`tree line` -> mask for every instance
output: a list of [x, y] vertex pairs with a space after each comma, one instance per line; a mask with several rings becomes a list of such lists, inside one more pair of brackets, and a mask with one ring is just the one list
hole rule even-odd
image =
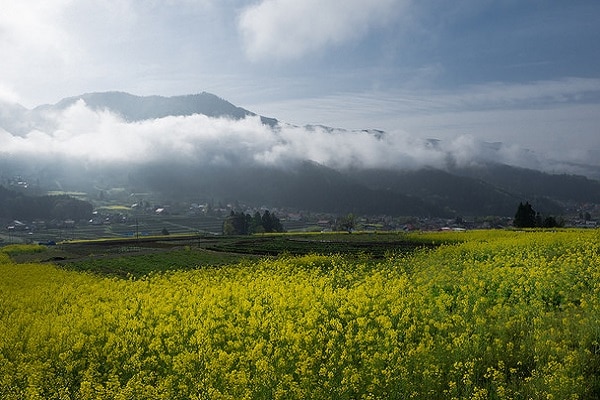
[[241, 212], [234, 212], [233, 210], [223, 223], [223, 235], [247, 235], [257, 233], [283, 232], [284, 230], [280, 220], [273, 214], [272, 214], [266, 209], [262, 215], [257, 210], [252, 217], [252, 215]]
[[87, 219], [92, 215], [93, 207], [91, 203], [84, 201], [65, 195], [51, 196], [47, 195], [43, 196], [28, 196], [18, 192], [10, 190], [0, 185], [0, 218], [5, 219], [29, 220], [42, 219], [54, 219], [61, 220], [72, 219], [74, 220]]
[[523, 204], [522, 201], [519, 205], [513, 221], [513, 226], [520, 228], [548, 228], [559, 227], [563, 225], [562, 221], [557, 221], [555, 217], [551, 216], [543, 217], [540, 213], [535, 211], [529, 202]]

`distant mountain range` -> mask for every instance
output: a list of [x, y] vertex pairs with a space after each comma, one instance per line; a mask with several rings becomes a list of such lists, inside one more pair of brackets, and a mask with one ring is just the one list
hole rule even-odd
[[[237, 119], [242, 119], [249, 116], [256, 116], [255, 113], [234, 105], [216, 95], [204, 92], [197, 94], [168, 97], [158, 96], [138, 96], [123, 92], [103, 92], [99, 93], [89, 93], [62, 99], [58, 103], [41, 105], [30, 110], [18, 104], [12, 103], [0, 102], [0, 127], [11, 133], [18, 135], [25, 135], [42, 124], [46, 113], [62, 111], [82, 100], [90, 109], [98, 111], [109, 110], [127, 121], [131, 122], [162, 118], [169, 116], [189, 116], [195, 114], [201, 114], [211, 117], [219, 117]], [[278, 124], [277, 119], [261, 116], [261, 120], [265, 125], [274, 126]]]
[[[94, 110], [107, 109], [119, 115], [127, 121], [137, 121], [161, 118], [169, 116], [187, 116], [195, 114], [203, 114], [210, 117], [226, 117], [236, 119], [240, 119], [250, 116], [256, 116], [256, 114], [245, 109], [235, 106], [229, 102], [213, 94], [207, 93], [168, 97], [158, 96], [138, 96], [123, 92], [105, 92], [101, 93], [89, 93], [78, 96], [66, 98], [53, 105], [45, 105], [37, 107], [34, 111], [63, 110], [80, 100], [85, 101], [86, 105]], [[279, 122], [275, 119], [261, 116], [261, 120], [265, 124], [273, 126]]]
[[[580, 204], [589, 203], [600, 204], [600, 182], [579, 176], [567, 175], [555, 175], [504, 165], [495, 165], [451, 171], [428, 168], [409, 171], [383, 170], [336, 170], [310, 162], [305, 162], [288, 169], [262, 167], [240, 168], [220, 168], [184, 171], [175, 168], [167, 170], [161, 166], [130, 174], [130, 178], [139, 188], [191, 197], [200, 194], [211, 194], [207, 197], [231, 201], [236, 200], [247, 204], [266, 205], [341, 214], [352, 212], [356, 214], [437, 217], [476, 216], [513, 216], [519, 203], [528, 201], [534, 205], [534, 209], [546, 215], [561, 215]], [[478, 175], [489, 177], [489, 181], [479, 177]]]
[[[228, 165], [197, 168], [181, 165], [175, 160], [170, 165], [152, 164], [128, 168], [127, 173], [105, 167], [100, 171], [89, 171], [85, 178], [74, 178], [71, 171], [78, 167], [50, 165], [37, 169], [38, 179], [50, 186], [60, 183], [61, 188], [68, 187], [72, 190], [93, 190], [100, 181], [103, 186], [124, 185], [135, 191], [151, 190], [172, 198], [218, 199], [225, 201], [240, 201], [248, 204], [274, 206], [342, 214], [350, 212], [370, 215], [437, 216], [441, 217], [494, 215], [513, 216], [520, 201], [530, 201], [536, 210], [546, 214], [559, 215], [583, 203], [600, 203], [600, 182], [585, 176], [560, 173], [550, 173], [482, 160], [471, 166], [456, 166], [451, 163], [445, 168], [394, 169], [332, 168], [308, 160], [283, 167], [252, 165], [242, 166]], [[195, 114], [239, 120], [255, 114], [208, 93], [171, 97], [151, 96], [143, 97], [121, 92], [91, 93], [64, 99], [53, 105], [45, 105], [29, 110], [16, 104], [0, 104], [0, 129], [14, 135], [25, 135], [42, 123], [45, 114], [64, 110], [81, 100], [92, 110], [109, 110], [126, 121], [134, 122], [171, 116], [187, 116]], [[11, 174], [18, 174], [27, 161], [17, 160], [15, 155], [3, 156], [0, 150], [0, 184], [6, 183]], [[277, 119], [260, 116], [262, 124], [277, 130], [280, 123]], [[325, 127], [317, 127], [333, 134], [345, 134], [343, 130]], [[495, 151], [503, 144], [490, 144], [489, 151]], [[369, 134], [383, 136], [385, 132], [371, 130]], [[430, 146], [440, 146], [440, 141], [432, 140]], [[308, 126], [304, 131], [308, 134], [316, 127]]]

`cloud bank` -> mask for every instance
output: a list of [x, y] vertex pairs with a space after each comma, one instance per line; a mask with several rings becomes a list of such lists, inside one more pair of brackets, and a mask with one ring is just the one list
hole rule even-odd
[[140, 166], [159, 163], [172, 164], [248, 167], [254, 165], [285, 167], [303, 161], [312, 161], [335, 169], [362, 168], [412, 169], [428, 166], [442, 168], [450, 164], [464, 166], [486, 159], [501, 162], [511, 162], [524, 159], [521, 149], [504, 145], [491, 145], [477, 140], [472, 136], [464, 135], [443, 143], [415, 138], [406, 132], [352, 131], [322, 127], [301, 127], [283, 124], [273, 128], [262, 124], [258, 116], [237, 120], [208, 117], [204, 115], [174, 116], [137, 122], [128, 122], [107, 110], [96, 111], [89, 108], [82, 99], [61, 112], [47, 112], [35, 121], [36, 126], [23, 135], [0, 128], [0, 158], [56, 163], [67, 160], [87, 167], [117, 165]]
[[[285, 120], [296, 119], [305, 123], [316, 123], [353, 128], [368, 126], [392, 132], [399, 127], [422, 138], [435, 138], [450, 142], [459, 137], [473, 136], [482, 141], [495, 142], [499, 141], [535, 151], [541, 157], [570, 162], [599, 165], [600, 137], [598, 133], [598, 116], [600, 112], [600, 80], [595, 78], [564, 78], [553, 80], [541, 80], [522, 83], [496, 82], [472, 85], [449, 89], [431, 89], [375, 90], [368, 92], [338, 93], [326, 96], [250, 105], [252, 109], [261, 112], [268, 111]], [[517, 165], [534, 166], [526, 162], [532, 155], [525, 155], [525, 161], [515, 160]]]
[[389, 21], [391, 15], [396, 15], [410, 2], [406, 0], [383, 0], [373, 1], [351, 0], [264, 0], [259, 3], [244, 9], [239, 18], [238, 26], [244, 40], [248, 57], [253, 60], [274, 59], [289, 60], [297, 59], [307, 54], [321, 49], [327, 46], [340, 44], [359, 38], [374, 26], [379, 26]]

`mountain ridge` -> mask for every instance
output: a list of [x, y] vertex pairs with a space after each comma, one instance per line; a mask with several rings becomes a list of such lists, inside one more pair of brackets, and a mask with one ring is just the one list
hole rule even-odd
[[[299, 163], [289, 162], [286, 167], [233, 164], [214, 167], [188, 164], [176, 160], [128, 169], [127, 179], [118, 182], [140, 190], [151, 189], [168, 196], [179, 195], [188, 197], [201, 196], [311, 210], [340, 213], [440, 216], [498, 215], [511, 216], [520, 201], [531, 201], [543, 213], [561, 214], [581, 203], [600, 204], [600, 182], [585, 176], [565, 173], [556, 174], [485, 160], [488, 155], [503, 150], [504, 143], [492, 142], [481, 145], [482, 153], [473, 165], [461, 165], [451, 158], [447, 158], [445, 167], [397, 168], [332, 168], [307, 159]], [[89, 93], [65, 98], [54, 104], [41, 105], [31, 110], [15, 104], [0, 103], [0, 128], [24, 135], [31, 131], [43, 114], [62, 111], [82, 100], [92, 111], [109, 110], [128, 122], [201, 114], [214, 118], [243, 119], [256, 114], [208, 92], [178, 96], [137, 96], [123, 91]], [[110, 181], [120, 175], [119, 167], [106, 166], [90, 175], [76, 175], [83, 168], [76, 164], [59, 164], [55, 161], [32, 169], [29, 160], [17, 160], [11, 155], [4, 163], [0, 176], [5, 183], [10, 169], [17, 172], [27, 167], [45, 182], [60, 182], [60, 189], [68, 187], [75, 190], [84, 186], [94, 187], [93, 180]], [[387, 132], [374, 129], [352, 131], [315, 124], [304, 126], [307, 141], [314, 132], [340, 136], [362, 132], [380, 141], [385, 139]], [[259, 116], [263, 124], [276, 131], [282, 126], [278, 119]], [[425, 147], [443, 150], [444, 142], [437, 139], [424, 140]], [[529, 155], [524, 149], [520, 154]]]
[[[54, 104], [41, 105], [33, 109], [33, 111], [63, 110], [81, 100], [85, 102], [87, 106], [94, 110], [107, 109], [118, 114], [127, 121], [134, 122], [150, 119], [156, 119], [171, 116], [189, 116], [195, 114], [201, 114], [211, 117], [227, 117], [235, 119], [240, 119], [250, 116], [257, 116], [257, 114], [233, 104], [211, 93], [205, 92], [193, 94], [166, 97], [157, 95], [141, 96], [119, 91], [111, 91], [109, 92], [92, 92], [65, 98]], [[262, 122], [266, 125], [275, 126], [278, 122], [275, 118], [260, 116]]]

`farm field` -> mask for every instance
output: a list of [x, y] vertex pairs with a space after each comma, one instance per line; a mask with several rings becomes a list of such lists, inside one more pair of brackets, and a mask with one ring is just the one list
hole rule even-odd
[[186, 242], [113, 242], [106, 246], [81, 243], [53, 249], [19, 245], [0, 248], [0, 399], [287, 399], [592, 399], [600, 396], [600, 231], [567, 230], [563, 231], [500, 231], [446, 232], [404, 235], [289, 235], [237, 238], [191, 238]]
[[33, 231], [14, 231], [10, 237], [4, 232], [0, 232], [0, 237], [6, 244], [17, 243], [33, 243], [53, 241], [57, 242], [67, 240], [85, 240], [105, 238], [132, 238], [136, 236], [142, 237], [156, 235], [160, 235], [162, 230], [166, 229], [170, 234], [196, 234], [200, 232], [211, 233], [220, 233], [222, 229], [223, 219], [218, 217], [202, 216], [154, 216], [140, 215], [134, 218], [130, 218], [124, 222], [114, 222], [103, 224], [93, 224], [80, 221], [71, 227], [33, 229]]
[[125, 277], [139, 277], [152, 272], [193, 269], [206, 265], [215, 266], [236, 263], [245, 260], [268, 256], [319, 254], [343, 254], [348, 257], [357, 257], [379, 259], [384, 258], [387, 253], [410, 252], [416, 248], [436, 246], [434, 240], [426, 238], [411, 238], [401, 233], [386, 233], [382, 234], [366, 233], [352, 234], [326, 233], [241, 236], [222, 236], [190, 234], [133, 238], [116, 238], [60, 242], [58, 246], [30, 247], [37, 250], [13, 254], [14, 261], [22, 263], [27, 262], [51, 262], [74, 270], [94, 272], [106, 275]]

